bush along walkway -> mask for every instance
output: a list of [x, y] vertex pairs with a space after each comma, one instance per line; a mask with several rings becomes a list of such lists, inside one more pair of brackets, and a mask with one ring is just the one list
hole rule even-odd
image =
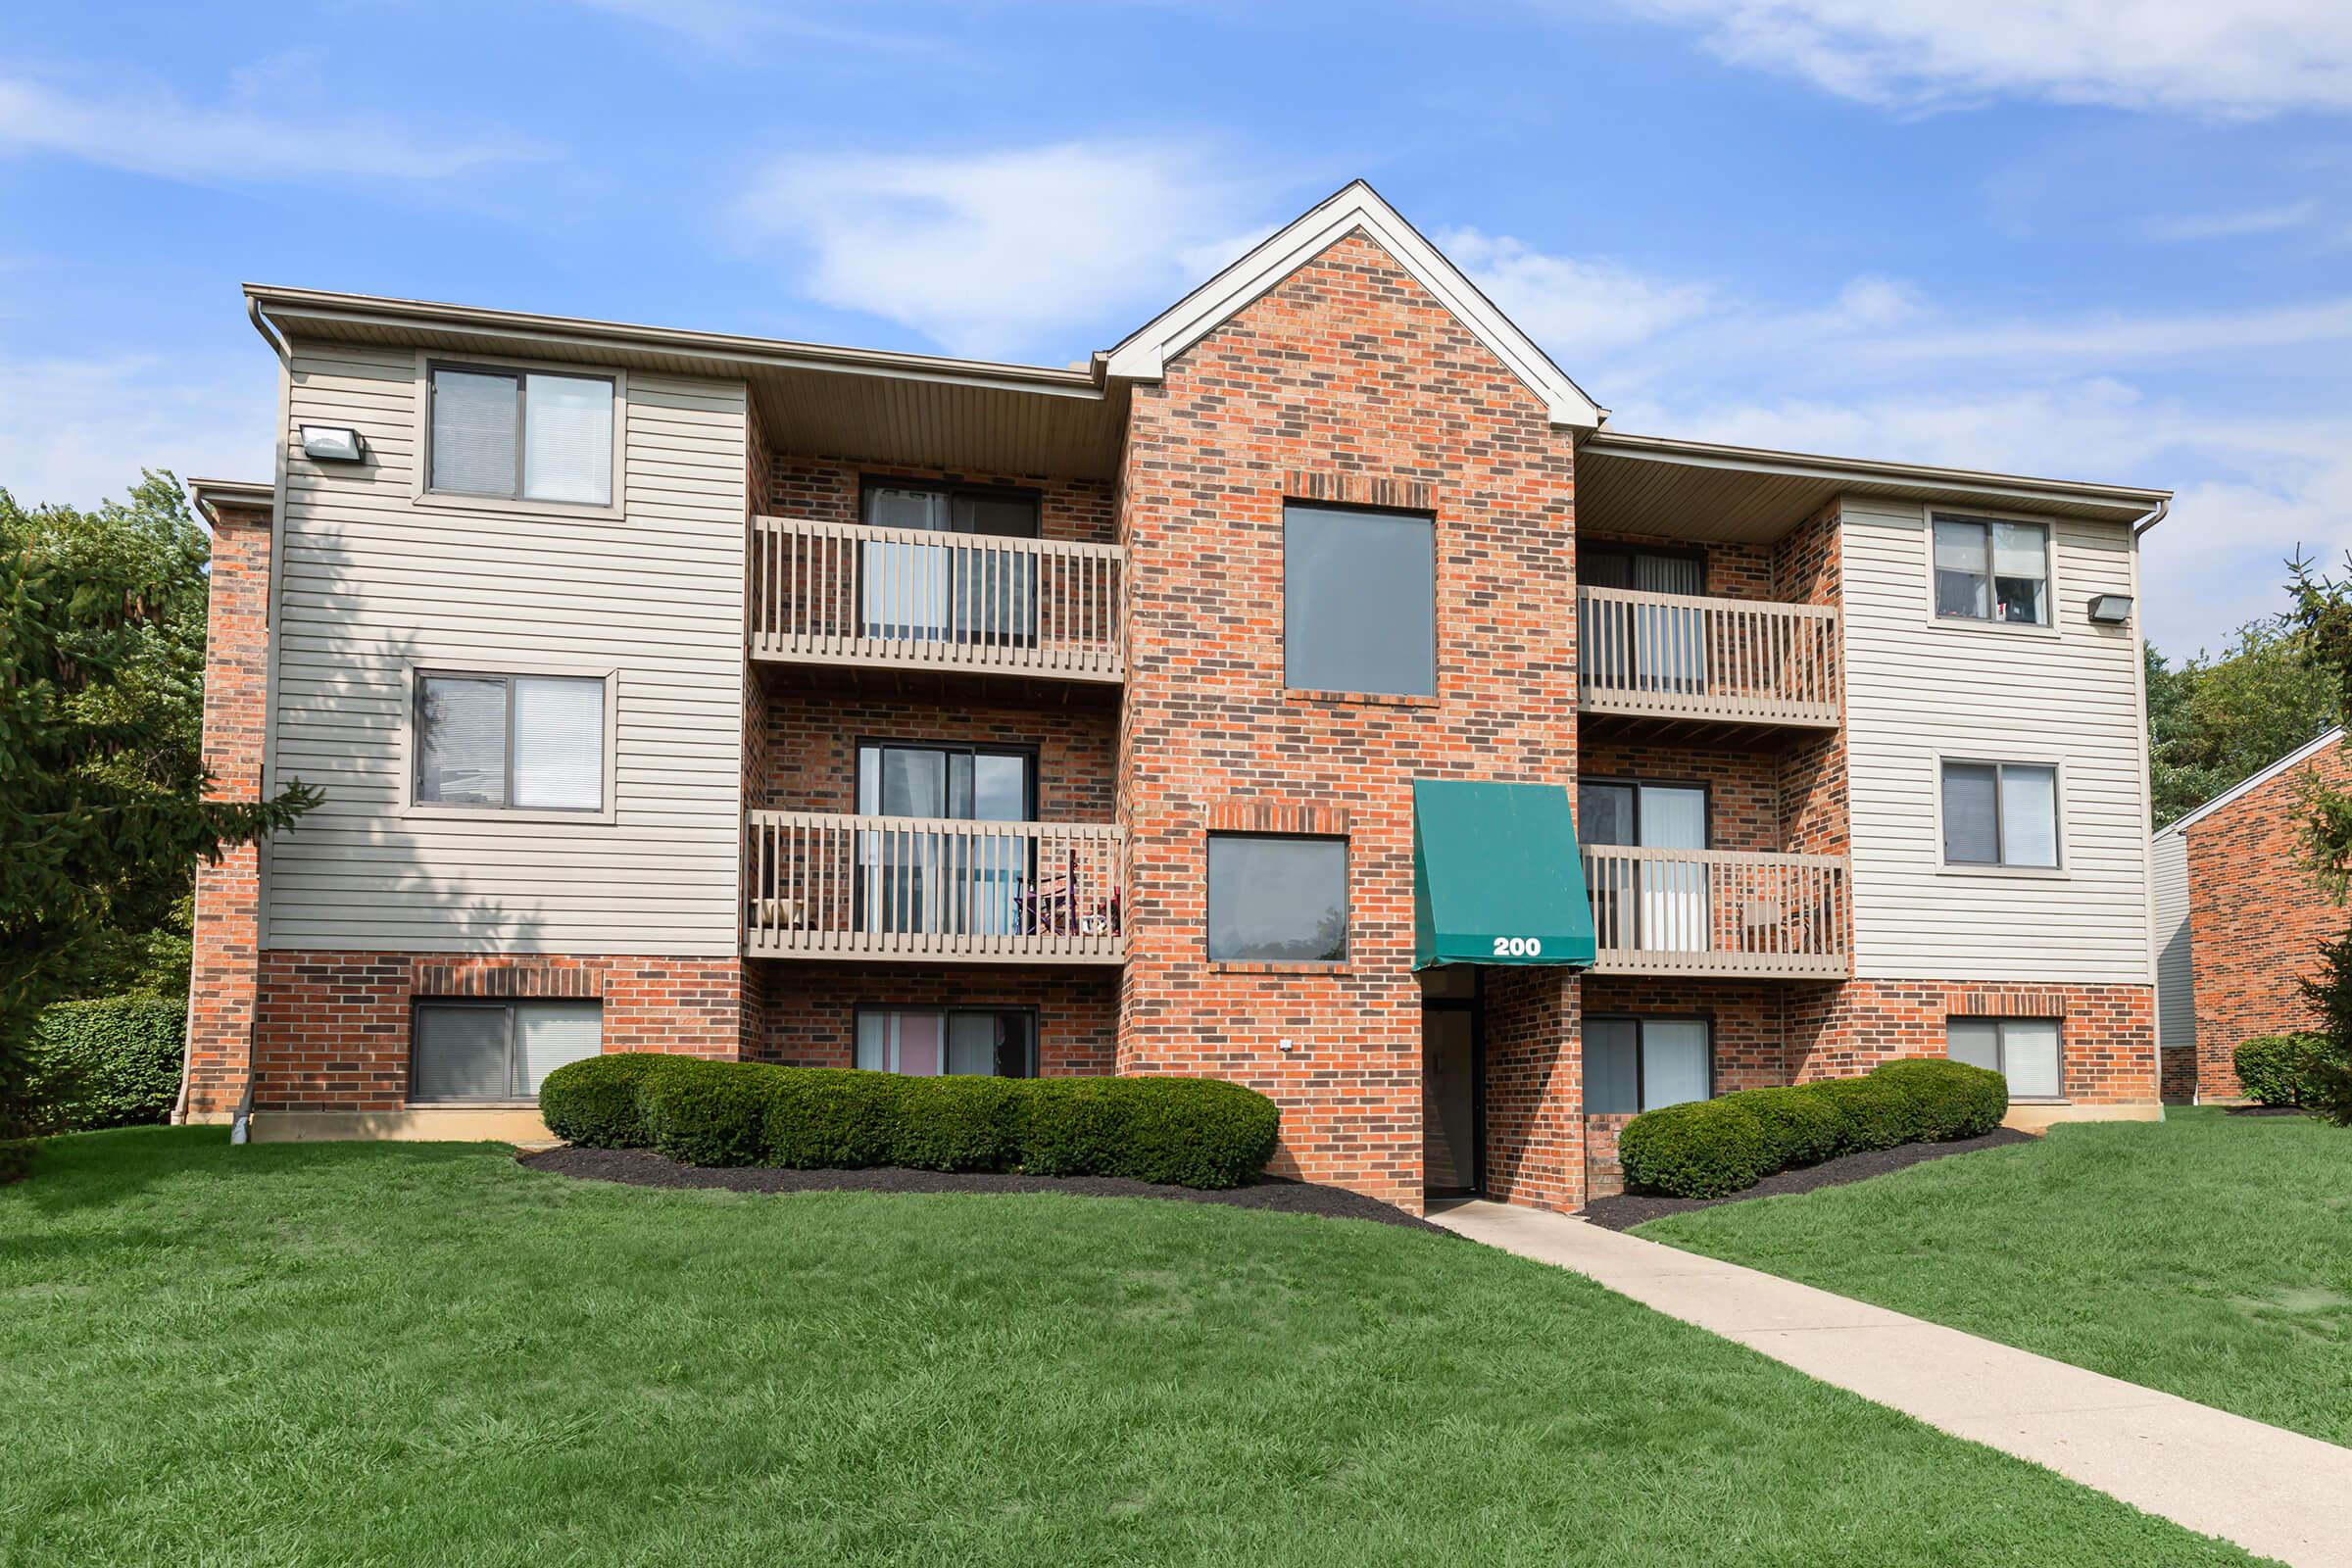
[[1577, 1217], [1489, 1202], [1471, 1202], [1433, 1212], [1436, 1222], [1474, 1240], [1580, 1273], [1626, 1297], [1952, 1434], [2032, 1461], [2161, 1517], [2298, 1568], [2352, 1568], [2352, 1532], [2344, 1529], [2343, 1499], [2352, 1495], [2352, 1450], [1774, 1276], [1607, 1230]]

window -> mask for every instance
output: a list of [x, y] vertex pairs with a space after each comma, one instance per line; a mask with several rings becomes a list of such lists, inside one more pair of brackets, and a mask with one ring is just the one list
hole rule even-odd
[[1684, 1102], [1707, 1099], [1712, 1095], [1711, 1026], [1706, 1019], [1589, 1015], [1584, 1023], [1584, 1109], [1590, 1113], [1633, 1113]]
[[856, 1018], [856, 1064], [860, 1069], [925, 1076], [948, 1074], [1032, 1077], [1037, 1075], [1037, 1033], [1035, 1015], [1025, 1008], [895, 1009], [859, 1008]]
[[2048, 764], [1945, 761], [1942, 765], [1943, 857], [1947, 864], [2051, 868], [2059, 866], [2056, 766]]
[[[899, 932], [957, 931], [999, 936], [1034, 929], [1049, 916], [1048, 897], [1078, 897], [1065, 868], [1038, 866], [1035, 842], [1016, 835], [941, 836], [932, 832], [865, 829], [857, 840], [858, 930]], [[1034, 757], [1028, 752], [1004, 748], [866, 743], [858, 748], [858, 809], [861, 814], [966, 821], [1026, 821], [1035, 819]]]
[[440, 366], [430, 368], [429, 489], [436, 492], [609, 507], [612, 503], [615, 384], [612, 378]]
[[[1652, 951], [1706, 951], [1711, 937], [1706, 865], [1693, 860], [1654, 859], [1605, 855], [1587, 856], [1588, 891], [1598, 935], [1606, 945]], [[1704, 851], [1708, 846], [1708, 792], [1699, 785], [1642, 783], [1587, 778], [1579, 782], [1577, 814], [1580, 839], [1589, 846]]]
[[605, 709], [607, 682], [601, 677], [418, 673], [416, 684], [415, 799], [417, 803], [497, 808], [601, 811], [605, 804]]
[[1704, 595], [1706, 561], [1703, 551], [1657, 550], [1618, 544], [1594, 543], [1579, 547], [1577, 573], [1580, 585], [1690, 596]]
[[1947, 1018], [1947, 1054], [1951, 1059], [2000, 1072], [2008, 1079], [2010, 1094], [2014, 1099], [2052, 1100], [2063, 1098], [2059, 1019], [1953, 1016]]
[[414, 1007], [410, 1098], [415, 1102], [528, 1101], [535, 1098], [547, 1074], [558, 1066], [598, 1054], [601, 1050], [601, 1003], [573, 1001], [420, 1001]]
[[1003, 646], [1032, 645], [1036, 638], [1037, 564], [1029, 554], [979, 544], [980, 538], [1037, 538], [1040, 534], [1040, 499], [1033, 492], [868, 479], [862, 493], [862, 519], [869, 525], [968, 537], [967, 544], [870, 541], [860, 545], [862, 635]]
[[2037, 625], [2050, 625], [2049, 532], [2044, 524], [1937, 515], [1933, 522], [1936, 615], [1940, 618], [1962, 618]]
[[1216, 961], [1344, 961], [1348, 952], [1347, 840], [1336, 838], [1213, 834], [1207, 840], [1208, 956]]
[[1285, 684], [1291, 688], [1373, 694], [1434, 696], [1436, 691], [1434, 520], [1425, 515], [1290, 504], [1286, 507], [1284, 535]]

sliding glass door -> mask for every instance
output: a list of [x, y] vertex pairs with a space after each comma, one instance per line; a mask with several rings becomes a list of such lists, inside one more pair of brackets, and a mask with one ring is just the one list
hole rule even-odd
[[1026, 821], [1035, 819], [1034, 756], [1009, 749], [873, 743], [859, 747], [858, 780], [859, 814], [921, 819], [935, 825], [924, 828], [873, 828], [859, 833], [859, 930], [1002, 935], [1018, 932], [1020, 900], [1035, 876], [1032, 842], [1024, 838], [959, 833], [945, 824], [962, 821]]
[[863, 635], [920, 641], [953, 641], [1000, 645], [1034, 643], [1036, 635], [1037, 561], [1028, 553], [977, 547], [977, 538], [1037, 538], [1041, 528], [1038, 497], [1027, 493], [904, 484], [871, 484], [864, 491], [864, 521], [874, 526], [976, 537], [972, 548], [903, 541], [872, 541], [861, 546], [861, 615]]
[[[1698, 694], [1705, 690], [1708, 671], [1701, 608], [1652, 604], [1620, 604], [1589, 628], [1588, 635], [1610, 638], [1616, 646], [1595, 655], [1618, 670], [1630, 670], [1632, 689]], [[1581, 585], [1632, 590], [1647, 594], [1695, 597], [1705, 592], [1705, 560], [1703, 554], [1595, 544], [1582, 548], [1577, 569]]]
[[[1704, 864], [1667, 858], [1628, 864], [1617, 860], [1600, 861], [1591, 888], [1596, 922], [1605, 934], [1631, 937], [1634, 948], [1652, 951], [1704, 951], [1708, 946], [1708, 904]], [[1587, 843], [1663, 850], [1703, 850], [1708, 847], [1707, 795], [1704, 787], [1588, 779], [1579, 785], [1579, 833]]]

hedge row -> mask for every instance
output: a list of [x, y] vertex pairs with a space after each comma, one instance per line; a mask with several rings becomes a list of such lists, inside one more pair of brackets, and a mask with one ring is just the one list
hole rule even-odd
[[2299, 1032], [2254, 1037], [2240, 1044], [2233, 1053], [2233, 1064], [2244, 1095], [2265, 1105], [2294, 1106], [2306, 1103], [2318, 1064], [2325, 1059], [2328, 1050], [2327, 1037], [2316, 1033]]
[[29, 1076], [32, 1124], [37, 1135], [75, 1132], [165, 1121], [176, 1098], [184, 1044], [185, 1006], [182, 1003], [140, 999], [106, 999], [57, 1004], [43, 1010], [33, 1036]]
[[1111, 1176], [1199, 1188], [1229, 1188], [1254, 1180], [1273, 1153], [1280, 1114], [1270, 1099], [1222, 1080], [1155, 1077], [1014, 1079], [969, 1076], [914, 1077], [859, 1070], [796, 1068], [648, 1054], [613, 1054], [567, 1064], [548, 1074], [540, 1094], [541, 1115], [554, 1135], [577, 1146], [652, 1149], [688, 1164], [839, 1168], [890, 1165], [945, 1171], [1014, 1171], [1056, 1176]]
[[1800, 1086], [1740, 1091], [1723, 1097], [1661, 1107], [1635, 1117], [1620, 1134], [1619, 1156], [1630, 1189], [1696, 1199], [1726, 1197], [1781, 1170], [1812, 1164], [1847, 1153], [1885, 1149], [1911, 1142], [1945, 1141], [1982, 1135], [1999, 1125], [2008, 1107], [2006, 1081], [1999, 1073], [1945, 1059], [1927, 1058], [1887, 1062], [1864, 1077], [1827, 1080]]

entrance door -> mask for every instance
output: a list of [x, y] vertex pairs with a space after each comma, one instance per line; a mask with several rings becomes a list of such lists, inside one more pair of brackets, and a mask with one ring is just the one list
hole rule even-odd
[[1469, 1197], [1483, 1190], [1483, 1158], [1480, 1093], [1480, 1056], [1475, 1004], [1425, 1000], [1423, 1010], [1424, 1087], [1424, 1186], [1428, 1197]]

